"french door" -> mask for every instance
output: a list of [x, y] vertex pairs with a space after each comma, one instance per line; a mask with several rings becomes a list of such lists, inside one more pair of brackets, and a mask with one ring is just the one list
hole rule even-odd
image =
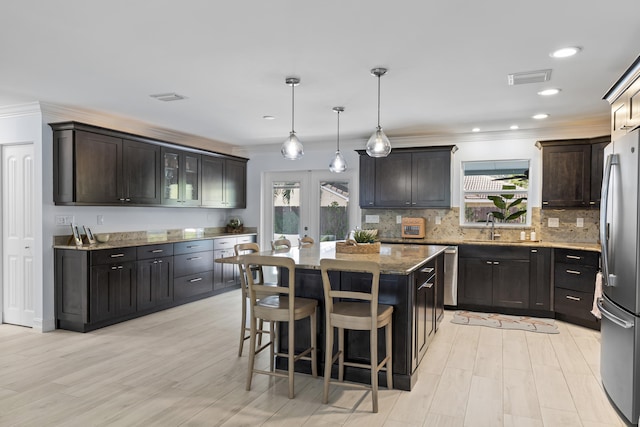
[[357, 193], [357, 186], [352, 173], [336, 174], [326, 171], [298, 171], [294, 172], [266, 172], [263, 182], [263, 202], [261, 245], [267, 249], [273, 239], [288, 238], [294, 246], [298, 244], [298, 239], [304, 236], [310, 236], [316, 241], [332, 241], [344, 239], [349, 230], [359, 224], [357, 204], [353, 200], [353, 195]]

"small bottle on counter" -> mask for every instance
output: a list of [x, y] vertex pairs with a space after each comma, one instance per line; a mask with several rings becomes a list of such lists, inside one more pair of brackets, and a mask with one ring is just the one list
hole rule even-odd
[[521, 231], [520, 234], [520, 240], [522, 240], [522, 241], [526, 240], [526, 235], [525, 231]]
[[530, 236], [530, 240], [532, 241], [536, 241], [536, 234], [535, 230], [531, 232]]

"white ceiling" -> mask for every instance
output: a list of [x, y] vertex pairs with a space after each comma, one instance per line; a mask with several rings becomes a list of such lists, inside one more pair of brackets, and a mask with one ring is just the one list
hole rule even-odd
[[[366, 139], [376, 126], [377, 81], [368, 71], [379, 65], [390, 69], [382, 79], [381, 123], [389, 137], [465, 133], [477, 126], [483, 131], [502, 131], [517, 123], [521, 128], [582, 126], [608, 120], [608, 105], [601, 97], [640, 53], [640, 0], [585, 1], [581, 0], [485, 1], [333, 0], [311, 1], [282, 0], [260, 1], [162, 0], [149, 1], [23, 0], [3, 2], [0, 12], [0, 106], [36, 101], [124, 116], [157, 126], [237, 145], [267, 144], [282, 141], [291, 129], [291, 88], [283, 83], [288, 75], [302, 78], [296, 90], [295, 128], [301, 141], [335, 140], [336, 118], [330, 108], [340, 105], [347, 109], [341, 115], [341, 137]], [[551, 82], [508, 87], [507, 73], [552, 68]], [[578, 56], [562, 60], [549, 57], [550, 51], [570, 44], [584, 48]], [[175, 91], [189, 99], [172, 102], [159, 102], [148, 95]], [[535, 93], [548, 86], [563, 89], [558, 96], [543, 98]], [[536, 122], [530, 116], [543, 111], [551, 118]], [[276, 116], [276, 120], [263, 120], [264, 115]]]

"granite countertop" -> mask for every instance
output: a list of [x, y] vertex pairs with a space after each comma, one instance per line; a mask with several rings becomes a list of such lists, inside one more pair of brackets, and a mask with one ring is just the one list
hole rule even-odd
[[560, 242], [520, 240], [514, 241], [488, 240], [465, 240], [461, 241], [443, 240], [415, 239], [391, 238], [381, 238], [381, 242], [400, 244], [399, 243], [429, 245], [449, 245], [453, 246], [462, 245], [481, 245], [504, 246], [513, 246], [544, 247], [570, 249], [591, 251], [600, 252], [602, 247], [598, 243], [576, 242]]
[[[380, 253], [372, 254], [336, 254], [335, 247], [335, 242], [323, 242], [302, 248], [294, 247], [288, 250], [264, 251], [260, 252], [261, 255], [269, 255], [293, 258], [297, 267], [318, 270], [321, 258], [369, 261], [379, 262], [382, 274], [407, 275], [418, 269], [421, 265], [442, 253], [448, 245], [402, 244], [382, 244]], [[215, 260], [222, 263], [239, 263], [239, 257], [229, 257]]]
[[96, 250], [113, 249], [127, 247], [133, 247], [158, 244], [173, 243], [228, 237], [238, 237], [257, 234], [256, 232], [232, 233], [221, 232], [219, 233], [207, 233], [196, 236], [155, 235], [141, 236], [138, 238], [116, 239], [110, 239], [107, 243], [85, 244], [79, 247], [73, 244], [61, 245], [59, 244], [52, 246], [56, 249], [66, 249], [90, 251]]

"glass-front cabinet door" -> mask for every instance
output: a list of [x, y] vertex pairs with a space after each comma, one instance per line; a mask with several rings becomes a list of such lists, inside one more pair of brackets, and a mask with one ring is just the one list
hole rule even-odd
[[200, 204], [200, 200], [199, 177], [201, 156], [198, 154], [164, 148], [163, 151], [163, 161], [164, 169], [163, 182], [162, 203], [166, 205], [192, 205], [196, 206]]

